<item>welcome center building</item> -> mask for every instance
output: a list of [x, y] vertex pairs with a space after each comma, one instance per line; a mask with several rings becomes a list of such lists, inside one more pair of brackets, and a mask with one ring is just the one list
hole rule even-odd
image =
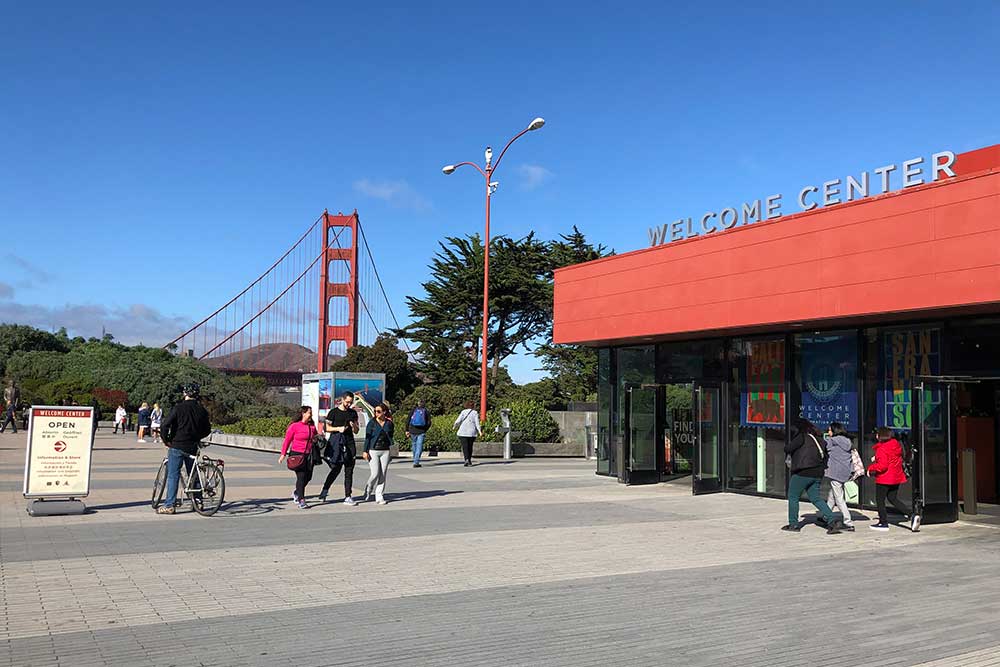
[[[960, 154], [945, 151], [806, 187], [788, 197], [777, 195], [670, 222], [647, 231], [651, 247], [560, 269], [555, 274], [554, 341], [599, 347], [597, 472], [629, 484], [652, 483], [690, 475], [694, 493], [727, 492], [784, 497], [788, 477], [783, 449], [794, 417], [804, 416], [824, 430], [831, 421], [844, 423], [866, 461], [871, 455], [876, 427], [891, 427], [912, 457], [912, 478], [900, 493], [927, 522], [957, 520], [964, 488], [974, 489], [978, 503], [998, 503], [1000, 486], [1000, 145]], [[855, 506], [874, 507], [874, 484], [866, 478], [848, 490]]]

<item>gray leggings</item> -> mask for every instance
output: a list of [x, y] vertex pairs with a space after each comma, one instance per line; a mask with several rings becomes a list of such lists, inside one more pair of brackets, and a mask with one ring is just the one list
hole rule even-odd
[[830, 479], [830, 490], [828, 494], [827, 503], [833, 510], [834, 505], [839, 509], [843, 517], [843, 523], [848, 526], [852, 526], [853, 524], [851, 513], [846, 500], [845, 483]]
[[383, 496], [387, 477], [387, 471], [390, 461], [390, 450], [369, 450], [369, 464], [371, 473], [366, 485], [366, 491], [374, 491], [376, 501], [383, 500]]

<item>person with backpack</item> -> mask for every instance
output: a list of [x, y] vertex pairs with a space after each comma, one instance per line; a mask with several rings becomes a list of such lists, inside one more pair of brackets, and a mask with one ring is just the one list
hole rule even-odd
[[305, 496], [305, 489], [313, 475], [312, 452], [313, 443], [317, 432], [312, 420], [312, 408], [308, 406], [300, 406], [300, 419], [291, 423], [287, 428], [278, 461], [280, 465], [290, 454], [298, 464], [292, 469], [293, 462], [288, 464], [295, 474], [296, 482], [292, 497], [293, 501], [299, 509], [306, 509]]
[[820, 485], [826, 469], [828, 455], [818, 431], [814, 425], [806, 419], [798, 418], [794, 427], [794, 434], [785, 447], [785, 451], [789, 458], [789, 466], [791, 474], [788, 486], [788, 524], [782, 527], [783, 531], [798, 532], [802, 529], [799, 522], [799, 506], [801, 494], [805, 492], [810, 501], [819, 511], [826, 523], [828, 535], [840, 533], [840, 521], [836, 519], [829, 507], [820, 497]]
[[[910, 512], [898, 499], [898, 487], [907, 481], [903, 466], [903, 447], [895, 438], [891, 429], [880, 426], [877, 430], [877, 441], [874, 447], [874, 455], [868, 468], [869, 475], [873, 477], [876, 487], [876, 501], [879, 517], [879, 523], [868, 526], [873, 530], [888, 531], [889, 527], [887, 515], [886, 501], [890, 502], [896, 510], [908, 520]], [[915, 526], [911, 523], [910, 529], [915, 531]]]
[[828, 506], [835, 506], [841, 511], [843, 528], [851, 533], [855, 531], [854, 523], [846, 500], [845, 483], [854, 479], [854, 473], [852, 457], [853, 444], [843, 424], [834, 421], [829, 426], [825, 439], [828, 459], [824, 477], [830, 481], [830, 489], [826, 502]]
[[423, 445], [427, 431], [430, 429], [432, 417], [426, 407], [424, 402], [421, 398], [417, 403], [416, 407], [412, 410], [408, 418], [406, 426], [406, 437], [411, 440], [411, 445], [413, 461], [413, 468], [421, 468], [420, 460], [423, 449]]
[[460, 413], [453, 426], [456, 429], [458, 438], [461, 443], [463, 454], [465, 467], [472, 466], [473, 443], [477, 437], [481, 437], [482, 434], [479, 413], [473, 408], [473, 401], [467, 401], [462, 412]]

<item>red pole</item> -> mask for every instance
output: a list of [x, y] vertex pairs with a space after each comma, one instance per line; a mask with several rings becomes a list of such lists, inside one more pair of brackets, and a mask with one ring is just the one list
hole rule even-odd
[[483, 330], [480, 399], [480, 420], [485, 422], [487, 403], [487, 378], [488, 352], [487, 348], [489, 311], [488, 303], [489, 299], [489, 266], [490, 244], [490, 208], [491, 198], [490, 177], [493, 170], [487, 165], [486, 175], [485, 234], [484, 257], [484, 286], [483, 309]]

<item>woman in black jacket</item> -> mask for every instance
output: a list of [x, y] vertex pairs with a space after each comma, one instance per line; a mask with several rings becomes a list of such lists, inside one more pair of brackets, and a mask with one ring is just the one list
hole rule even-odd
[[793, 426], [793, 436], [785, 446], [785, 452], [789, 455], [791, 476], [788, 486], [788, 523], [781, 530], [796, 532], [800, 531], [799, 514], [799, 503], [802, 492], [805, 491], [810, 501], [819, 511], [828, 524], [827, 534], [839, 533], [840, 524], [825, 501], [820, 498], [820, 485], [826, 468], [827, 452], [823, 444], [824, 440], [816, 427], [806, 419], [799, 418]]

